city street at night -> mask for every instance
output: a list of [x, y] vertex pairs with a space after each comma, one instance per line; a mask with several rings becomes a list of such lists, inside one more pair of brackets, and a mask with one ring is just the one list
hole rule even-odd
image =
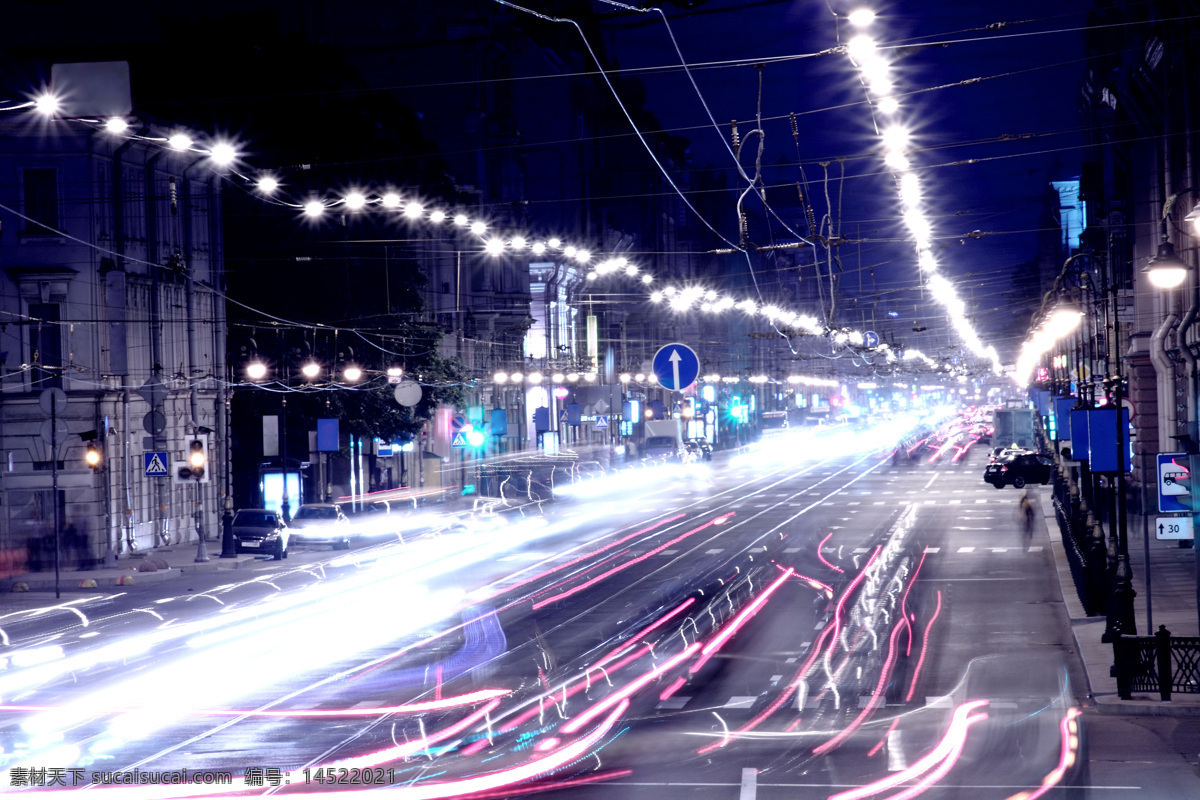
[[187, 800], [260, 796], [496, 800], [1176, 800], [1200, 795], [1200, 322], [1200, 0], [1064, 0], [1060, 3], [832, 0], [443, 0], [439, 1], [213, 0], [204, 4], [7, 0], [0, 63], [0, 798], [87, 792], [115, 800]]

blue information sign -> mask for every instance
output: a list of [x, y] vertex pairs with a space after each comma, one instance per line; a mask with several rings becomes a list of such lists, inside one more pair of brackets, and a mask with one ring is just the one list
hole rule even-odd
[[863, 335], [864, 346], [868, 348], [874, 348], [878, 346], [880, 342], [879, 335], [874, 331], [866, 331]]
[[1164, 513], [1179, 512], [1191, 511], [1181, 500], [1191, 500], [1188, 461], [1187, 453], [1159, 453], [1157, 457], [1157, 475], [1159, 510]]
[[664, 346], [657, 351], [652, 362], [652, 369], [662, 387], [669, 390], [680, 391], [691, 385], [699, 375], [699, 360], [695, 352], [688, 345], [673, 343]]

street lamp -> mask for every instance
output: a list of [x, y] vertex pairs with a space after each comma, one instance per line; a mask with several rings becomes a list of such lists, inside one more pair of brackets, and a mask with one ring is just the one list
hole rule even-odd
[[1168, 241], [1163, 241], [1159, 245], [1157, 254], [1149, 260], [1143, 272], [1154, 287], [1162, 289], [1172, 289], [1181, 285], [1186, 278], [1188, 269], [1187, 265], [1176, 255], [1173, 245]]
[[1197, 200], [1191, 211], [1184, 217], [1184, 223], [1189, 222], [1193, 224], [1197, 235], [1200, 235], [1200, 200]]

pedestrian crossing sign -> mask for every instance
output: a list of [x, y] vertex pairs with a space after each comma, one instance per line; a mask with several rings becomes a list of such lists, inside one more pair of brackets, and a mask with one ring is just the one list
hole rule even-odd
[[464, 432], [460, 431], [454, 434], [452, 441], [451, 446], [457, 448], [468, 447], [469, 443]]
[[608, 415], [599, 415], [595, 417], [594, 429], [598, 430], [603, 429], [607, 429], [609, 426], [609, 419]]
[[144, 453], [144, 473], [146, 477], [166, 477], [169, 473], [167, 465], [167, 452], [152, 451]]

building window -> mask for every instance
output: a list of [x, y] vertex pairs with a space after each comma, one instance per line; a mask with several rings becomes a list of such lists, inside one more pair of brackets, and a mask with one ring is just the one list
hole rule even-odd
[[62, 388], [62, 348], [59, 303], [29, 303], [30, 322], [28, 327], [29, 333], [29, 357], [28, 362], [31, 366], [31, 383], [34, 391], [52, 387]]
[[33, 236], [57, 236], [59, 228], [59, 201], [57, 179], [57, 170], [50, 168], [25, 168], [23, 172], [23, 197], [24, 213], [28, 218], [25, 222], [23, 234]]

